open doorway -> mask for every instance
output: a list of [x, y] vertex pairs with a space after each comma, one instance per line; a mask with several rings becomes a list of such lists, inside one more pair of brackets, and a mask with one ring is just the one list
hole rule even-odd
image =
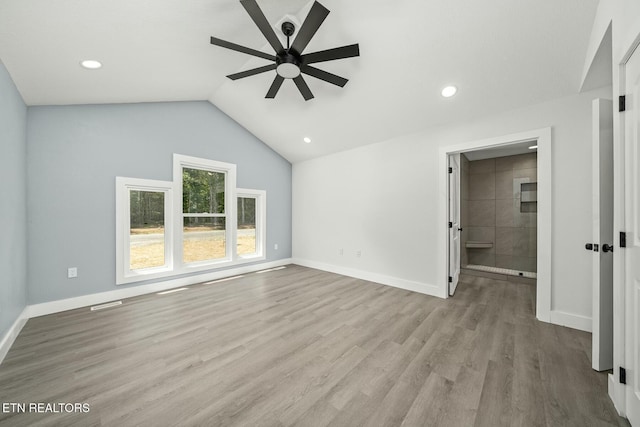
[[460, 226], [463, 230], [460, 239], [460, 265], [462, 274], [508, 280], [515, 278], [526, 283], [535, 284], [537, 269], [537, 146], [535, 141], [527, 141], [510, 145], [460, 153]]
[[[550, 322], [551, 300], [551, 128], [536, 130], [441, 148], [441, 159], [449, 176], [451, 158], [459, 159], [462, 177], [457, 191], [451, 188], [451, 179], [442, 182], [443, 191], [446, 196], [443, 213], [449, 224], [448, 234], [442, 233], [441, 241], [446, 250], [441, 265], [445, 265], [445, 277], [448, 297], [456, 287], [450, 285], [452, 278], [450, 274], [453, 243], [451, 241], [451, 208], [450, 197], [455, 192], [460, 195], [460, 229], [458, 258], [463, 268], [471, 266], [474, 271], [502, 274], [511, 274], [523, 280], [536, 280], [536, 317], [540, 320]], [[470, 221], [471, 212], [465, 212], [465, 200], [470, 203], [471, 181], [465, 189], [465, 171], [469, 179], [473, 162], [477, 162], [474, 170], [477, 176], [472, 184], [485, 194], [472, 197], [476, 203], [475, 212], [480, 212], [474, 221]], [[510, 179], [500, 182], [500, 203], [496, 197], [496, 162], [503, 178]], [[496, 258], [497, 232], [502, 233], [500, 237], [500, 257]], [[485, 189], [477, 179], [491, 183]]]

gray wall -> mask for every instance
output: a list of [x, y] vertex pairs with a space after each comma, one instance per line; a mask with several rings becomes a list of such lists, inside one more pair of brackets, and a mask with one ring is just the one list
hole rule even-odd
[[474, 161], [469, 162], [469, 226], [465, 228], [468, 240], [494, 243], [492, 248], [471, 248], [467, 250], [469, 264], [499, 267], [522, 271], [536, 272], [537, 235], [537, 211], [525, 211], [530, 205], [521, 206], [521, 183], [537, 183], [537, 157], [535, 152], [521, 155]]
[[27, 258], [26, 167], [26, 131], [27, 109], [4, 65], [0, 62], [0, 181], [3, 185], [0, 204], [0, 340], [4, 336], [23, 309], [26, 303], [27, 271], [26, 262]]
[[[29, 107], [28, 112], [28, 161], [29, 303], [37, 303], [123, 288], [115, 285], [115, 176], [163, 180], [172, 180], [172, 154], [176, 153], [237, 164], [237, 187], [267, 190], [267, 261], [291, 257], [291, 164], [207, 101], [167, 103], [49, 107]], [[78, 267], [78, 278], [68, 280], [66, 276], [68, 267]], [[276, 242], [279, 250], [273, 250]]]

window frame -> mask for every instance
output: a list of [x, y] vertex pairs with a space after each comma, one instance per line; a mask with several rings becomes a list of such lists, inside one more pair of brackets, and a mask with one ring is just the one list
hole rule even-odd
[[[173, 181], [167, 181], [122, 177], [116, 177], [116, 286], [166, 277], [173, 277], [181, 275], [250, 263], [266, 259], [267, 223], [266, 190], [236, 189], [236, 165], [202, 158], [173, 154]], [[225, 217], [226, 256], [222, 258], [188, 263], [183, 263], [183, 220], [184, 216], [182, 194], [182, 172], [184, 167], [225, 173], [225, 215], [213, 214], [203, 216]], [[165, 265], [135, 270], [130, 270], [130, 191], [151, 191], [164, 192], [165, 236]], [[239, 255], [237, 249], [237, 207], [238, 197], [256, 198], [256, 254]], [[204, 215], [195, 213], [186, 215], [198, 218]]]
[[[236, 210], [238, 198], [253, 198], [257, 201], [255, 202], [256, 210], [255, 216], [256, 222], [256, 252], [252, 254], [242, 255], [238, 254], [237, 243], [235, 247], [234, 252], [239, 259], [250, 261], [261, 260], [266, 258], [266, 191], [262, 190], [238, 188], [236, 191]], [[237, 211], [236, 213], [236, 226], [237, 224]], [[236, 238], [238, 231], [236, 227]]]
[[[116, 285], [141, 281], [171, 275], [174, 269], [173, 247], [174, 243], [173, 232], [173, 182], [124, 177], [116, 177]], [[155, 192], [164, 192], [164, 246], [165, 264], [162, 266], [131, 270], [130, 265], [130, 191]]]
[[[235, 194], [236, 190], [236, 165], [234, 164], [178, 154], [173, 154], [174, 211], [174, 265], [176, 274], [207, 270], [220, 266], [232, 264], [235, 260], [237, 227], [236, 220]], [[225, 210], [224, 215], [218, 214], [206, 214], [205, 217], [225, 217], [225, 257], [188, 263], [183, 262], [183, 240], [184, 236], [183, 227], [185, 215], [183, 211], [183, 168], [198, 169], [225, 174], [225, 195], [224, 200]], [[201, 214], [185, 214], [189, 217], [204, 216]]]

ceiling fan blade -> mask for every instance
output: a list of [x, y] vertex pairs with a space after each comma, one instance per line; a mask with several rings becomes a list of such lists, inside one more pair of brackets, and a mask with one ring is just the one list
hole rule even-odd
[[303, 64], [308, 64], [335, 60], [359, 56], [359, 44], [352, 44], [354, 45], [349, 45], [306, 54], [301, 56]]
[[294, 82], [298, 88], [300, 92], [306, 101], [311, 100], [309, 99], [315, 98], [314, 97], [307, 84], [303, 78], [302, 75], [298, 75], [297, 77], [293, 79]]
[[329, 10], [319, 3], [320, 2], [315, 1], [310, 11], [298, 32], [291, 46], [292, 49], [301, 54], [311, 39], [325, 19], [329, 13]]
[[255, 0], [239, 0], [256, 25], [272, 47], [276, 53], [280, 53], [284, 51], [282, 44], [260, 8]]
[[343, 87], [349, 80], [339, 76], [311, 66], [304, 66], [301, 68], [301, 72], [306, 74], [317, 78], [335, 85]]
[[248, 70], [226, 76], [232, 80], [235, 80], [251, 76], [272, 70], [276, 69], [276, 63]]
[[274, 80], [265, 97], [266, 98], [275, 98], [275, 97], [281, 86], [284, 80], [284, 78], [277, 74]]
[[233, 50], [243, 53], [273, 61], [275, 61], [275, 56], [256, 50], [223, 40], [219, 39], [215, 37], [211, 37], [211, 44]]

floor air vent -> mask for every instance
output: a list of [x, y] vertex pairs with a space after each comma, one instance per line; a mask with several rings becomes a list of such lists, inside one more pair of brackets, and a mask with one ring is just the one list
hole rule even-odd
[[182, 291], [189, 289], [184, 287], [183, 288], [179, 288], [171, 289], [166, 291], [158, 292], [157, 295], [165, 295], [174, 293]]
[[256, 274], [260, 274], [273, 271], [284, 269], [287, 267], [285, 266], [279, 266], [281, 267], [277, 267], [269, 269], [258, 271], [257, 270]]
[[113, 302], [107, 303], [99, 305], [93, 306], [91, 307], [91, 311], [95, 311], [104, 309], [117, 306], [122, 305], [122, 301], [115, 301]]
[[239, 276], [234, 276], [216, 280], [207, 282], [203, 283], [205, 284], [212, 284], [222, 282], [244, 277], [244, 275], [237, 275]]

